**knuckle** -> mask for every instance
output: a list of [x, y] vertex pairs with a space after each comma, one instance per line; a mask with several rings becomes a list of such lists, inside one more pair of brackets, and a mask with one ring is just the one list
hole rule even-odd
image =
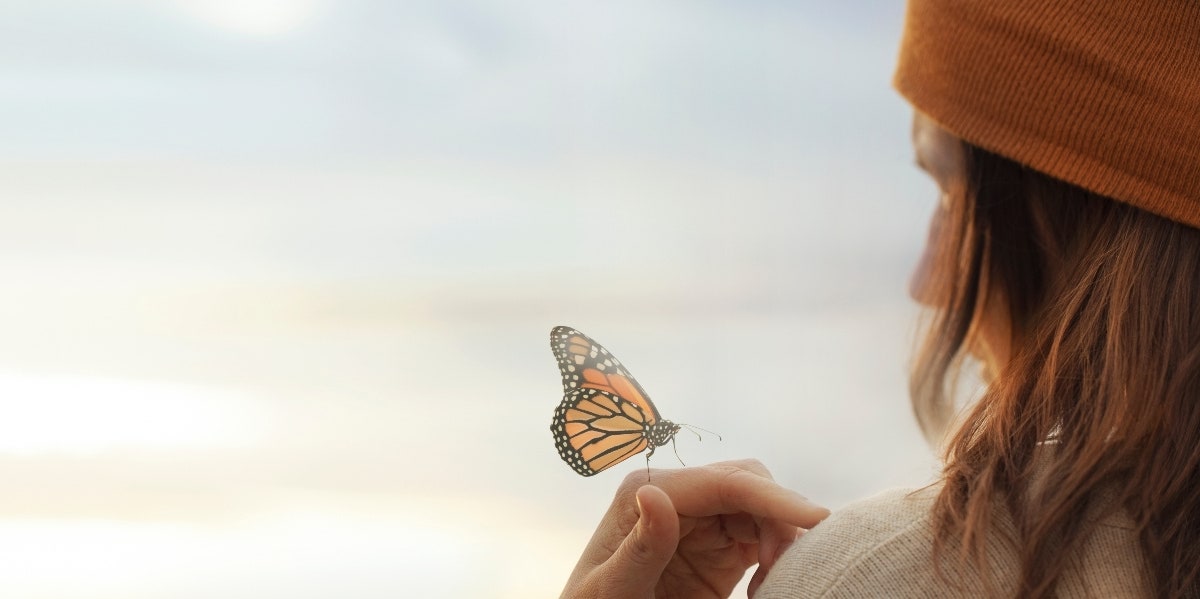
[[619, 486], [619, 490], [626, 491], [640, 487], [641, 478], [638, 472], [631, 472], [626, 474]]
[[652, 469], [650, 480], [647, 480], [647, 474], [645, 470], [634, 470], [625, 475], [617, 487], [616, 496], [617, 499], [623, 499], [632, 502], [637, 490], [646, 485], [653, 485], [661, 488], [661, 482], [676, 471]]
[[644, 470], [634, 470], [625, 475], [618, 488], [620, 494], [631, 494], [641, 487], [647, 484], [646, 473]]
[[771, 476], [769, 469], [759, 460], [755, 458], [745, 458], [714, 463], [709, 466], [720, 471], [731, 470], [739, 470], [748, 471], [758, 475], [770, 478]]
[[763, 476], [770, 477], [769, 469], [759, 460], [754, 458], [749, 458], [747, 459], [741, 460], [739, 465], [744, 469]]
[[742, 494], [743, 481], [745, 476], [754, 476], [743, 469], [737, 468], [728, 468], [723, 473], [718, 488], [718, 492], [721, 503], [725, 506], [732, 506], [737, 504]]

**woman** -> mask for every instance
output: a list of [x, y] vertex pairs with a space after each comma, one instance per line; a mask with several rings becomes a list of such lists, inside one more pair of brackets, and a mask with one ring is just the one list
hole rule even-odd
[[[564, 597], [727, 596], [748, 566], [759, 563], [750, 591], [758, 597], [956, 596], [1047, 597], [1200, 596], [1200, 195], [1200, 4], [1190, 1], [910, 0], [896, 87], [915, 106], [914, 143], [919, 164], [938, 182], [942, 198], [932, 222], [927, 250], [913, 278], [913, 296], [936, 309], [911, 379], [914, 407], [928, 439], [945, 447], [945, 465], [940, 482], [922, 490], [886, 492], [831, 515], [773, 484], [766, 469], [753, 461], [654, 473], [655, 487], [627, 479], [573, 574]], [[979, 401], [958, 413], [952, 400], [955, 376], [973, 360], [982, 365], [988, 385]]]

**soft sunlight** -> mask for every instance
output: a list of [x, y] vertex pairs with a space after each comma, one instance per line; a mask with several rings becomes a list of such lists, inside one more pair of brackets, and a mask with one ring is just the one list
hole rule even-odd
[[0, 560], [5, 565], [0, 580], [0, 596], [75, 599], [135, 599], [169, 597], [176, 599], [287, 597], [291, 599], [418, 597], [429, 599], [484, 596], [507, 599], [556, 595], [569, 573], [588, 530], [564, 530], [535, 525], [538, 506], [497, 506], [485, 499], [449, 496], [411, 500], [389, 497], [373, 505], [342, 495], [305, 496], [296, 492], [276, 506], [218, 526], [202, 526], [194, 522], [121, 521], [96, 519], [0, 518]]
[[43, 453], [84, 454], [123, 448], [207, 448], [241, 446], [251, 443], [263, 433], [264, 418], [257, 414], [250, 399], [228, 391], [166, 383], [62, 376], [58, 377], [21, 375], [0, 373], [0, 409], [5, 415], [0, 421], [0, 453], [31, 454]]
[[318, 0], [180, 0], [178, 4], [180, 8], [190, 15], [209, 24], [238, 33], [260, 36], [272, 36], [290, 33], [306, 25], [318, 12]]

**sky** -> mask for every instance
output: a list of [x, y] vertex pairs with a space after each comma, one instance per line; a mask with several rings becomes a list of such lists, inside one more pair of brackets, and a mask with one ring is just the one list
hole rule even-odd
[[[274, 0], [9, 0], [0, 4], [0, 384], [0, 564], [0, 595], [16, 597], [520, 597], [556, 594], [623, 474], [646, 466], [640, 456], [594, 478], [580, 478], [558, 461], [547, 427], [562, 393], [546, 338], [552, 325], [571, 324], [603, 342], [636, 374], [666, 417], [718, 431], [723, 439], [680, 437], [677, 450], [687, 464], [757, 456], [785, 483], [834, 508], [892, 485], [924, 483], [932, 464], [907, 407], [905, 373], [918, 311], [903, 292], [937, 193], [912, 165], [908, 107], [888, 86], [903, 14], [901, 2], [685, 2]], [[658, 452], [655, 467], [678, 466], [671, 452]]]

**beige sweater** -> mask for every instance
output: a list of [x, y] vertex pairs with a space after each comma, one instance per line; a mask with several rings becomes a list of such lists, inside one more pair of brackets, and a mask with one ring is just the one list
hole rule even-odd
[[[921, 490], [891, 490], [841, 509], [795, 542], [772, 570], [753, 599], [871, 597], [969, 597], [984, 595], [983, 581], [975, 567], [949, 559], [943, 560], [943, 571], [950, 584], [938, 578], [932, 560], [933, 531], [930, 510], [939, 488], [933, 487]], [[1058, 598], [1112, 598], [1149, 596], [1149, 587], [1138, 542], [1128, 517], [1120, 513], [1103, 518], [1071, 558], [1067, 573], [1058, 581]], [[989, 534], [987, 549], [994, 587], [1001, 596], [1014, 597], [1018, 560], [1006, 538], [1012, 538], [1014, 527], [1007, 514], [1000, 514], [995, 522], [1003, 534]]]

